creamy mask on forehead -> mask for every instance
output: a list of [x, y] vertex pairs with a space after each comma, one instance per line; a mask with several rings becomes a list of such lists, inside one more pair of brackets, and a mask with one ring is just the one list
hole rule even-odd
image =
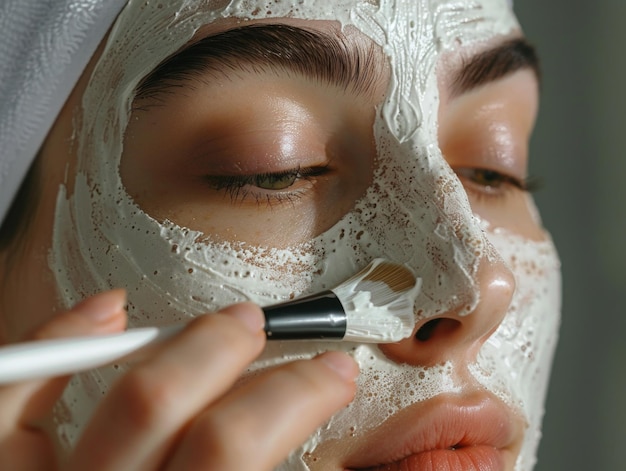
[[[64, 304], [68, 306], [90, 294], [119, 285], [128, 289], [130, 326], [173, 323], [248, 298], [263, 305], [335, 286], [376, 257], [405, 262], [424, 280], [417, 302], [419, 320], [452, 310], [470, 312], [479, 300], [474, 278], [481, 258], [499, 253], [507, 262], [513, 255], [518, 286], [511, 313], [483, 350], [472, 372], [483, 385], [524, 414], [530, 425], [517, 468], [523, 470], [532, 468], [558, 315], [545, 316], [543, 311], [558, 312], [558, 261], [550, 242], [532, 243], [515, 236], [490, 230], [488, 241], [482, 224], [473, 216], [461, 183], [444, 160], [437, 142], [437, 112], [439, 101], [436, 72], [438, 55], [462, 44], [470, 44], [513, 31], [517, 24], [505, 1], [315, 1], [311, 7], [299, 1], [274, 2], [181, 0], [168, 2], [130, 2], [114, 26], [107, 45], [84, 94], [82, 114], [77, 117], [78, 172], [69, 195], [64, 187], [59, 192], [51, 263]], [[391, 73], [387, 94], [377, 114], [374, 130], [378, 154], [373, 186], [338, 223], [308, 243], [281, 250], [212, 240], [210, 236], [168, 221], [158, 222], [139, 208], [128, 195], [119, 176], [119, 165], [135, 87], [152, 69], [191, 40], [202, 26], [224, 18], [261, 19], [276, 17], [339, 21], [342, 27], [354, 27], [376, 42], [388, 57]], [[402, 408], [444, 392], [456, 392], [460, 387], [452, 363], [432, 368], [417, 368], [390, 362], [375, 346], [331, 345], [352, 351], [362, 369], [356, 401], [319, 431], [280, 468], [287, 470], [307, 470], [302, 455], [326, 440], [368, 431]], [[74, 378], [58, 411], [59, 433], [69, 443], [73, 443], [90, 412], [123, 368], [104, 368]], [[254, 368], [312, 355], [330, 346], [322, 343], [272, 343]], [[372, 405], [371, 392], [375, 391], [380, 402]], [[528, 261], [535, 261], [535, 271], [528, 271]], [[518, 365], [512, 377], [511, 361]]]

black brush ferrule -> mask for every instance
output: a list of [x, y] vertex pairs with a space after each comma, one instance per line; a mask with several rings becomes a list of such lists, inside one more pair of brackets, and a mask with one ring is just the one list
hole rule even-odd
[[312, 295], [275, 305], [263, 308], [266, 320], [265, 331], [268, 339], [273, 340], [342, 339], [345, 335], [347, 327], [347, 317], [341, 302], [331, 290], [321, 293]]

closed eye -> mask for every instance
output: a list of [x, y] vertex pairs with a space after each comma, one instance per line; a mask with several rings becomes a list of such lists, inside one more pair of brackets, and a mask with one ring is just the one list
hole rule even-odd
[[300, 168], [281, 171], [247, 175], [208, 175], [203, 177], [209, 188], [218, 191], [223, 191], [230, 196], [233, 202], [242, 202], [250, 198], [257, 202], [265, 202], [270, 203], [274, 202], [293, 201], [293, 198], [302, 196], [308, 189], [306, 184], [311, 182], [316, 178], [329, 172], [328, 166], [317, 166], [319, 167]]
[[508, 191], [517, 189], [526, 192], [531, 192], [535, 191], [541, 187], [539, 180], [533, 177], [519, 178], [497, 171], [485, 168], [463, 167], [456, 167], [454, 170], [469, 191], [487, 196], [503, 196]]

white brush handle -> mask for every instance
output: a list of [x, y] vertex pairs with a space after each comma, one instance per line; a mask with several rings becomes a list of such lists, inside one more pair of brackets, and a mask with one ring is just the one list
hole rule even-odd
[[[414, 328], [414, 303], [421, 286], [421, 279], [417, 279], [407, 267], [376, 258], [362, 271], [334, 290], [264, 308], [266, 320], [265, 329], [268, 339], [314, 340], [329, 339], [376, 343], [395, 342], [411, 335]], [[152, 327], [131, 329], [118, 334], [28, 342], [0, 348], [0, 384], [32, 379], [65, 375], [106, 365], [125, 358], [141, 349], [175, 334], [183, 328], [185, 324], [176, 324], [164, 328]], [[353, 307], [346, 313], [345, 302]], [[361, 281], [364, 286], [361, 291], [357, 289]]]
[[143, 348], [170, 337], [184, 328], [184, 324], [176, 324], [171, 326], [161, 327], [151, 327], [130, 329], [122, 333], [71, 338], [33, 341], [11, 345], [0, 348], [0, 384], [4, 384], [32, 379], [61, 376], [106, 365], [121, 359]]

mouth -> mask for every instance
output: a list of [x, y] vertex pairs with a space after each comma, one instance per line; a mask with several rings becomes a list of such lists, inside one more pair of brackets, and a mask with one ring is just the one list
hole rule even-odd
[[[499, 471], [505, 469], [505, 459], [498, 450], [489, 447], [479, 446], [474, 447], [463, 447], [458, 449], [444, 450], [435, 450], [423, 452], [408, 456], [399, 461], [366, 468], [355, 468], [361, 471], [469, 471]], [[354, 471], [350, 469], [346, 471]]]
[[391, 419], [377, 430], [365, 446], [352, 455], [343, 471], [503, 471], [513, 469], [523, 435], [522, 421], [515, 418], [505, 406], [492, 398], [477, 394], [471, 398], [449, 398], [437, 402], [433, 407], [421, 408]]

